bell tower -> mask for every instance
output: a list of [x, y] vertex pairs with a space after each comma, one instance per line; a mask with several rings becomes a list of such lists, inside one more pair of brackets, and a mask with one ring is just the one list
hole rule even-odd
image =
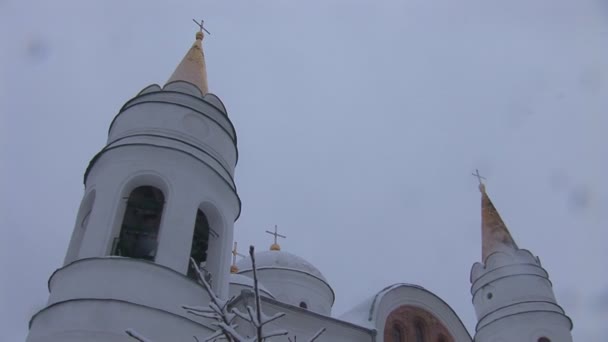
[[107, 145], [92, 158], [84, 174], [85, 190], [63, 266], [54, 272], [49, 281], [50, 296], [47, 306], [32, 317], [28, 341], [125, 341], [125, 328], [143, 326], [142, 331], [157, 340], [190, 340], [203, 327], [189, 318], [180, 305], [198, 303], [205, 306], [207, 301], [194, 277], [189, 260], [194, 259], [205, 271], [216, 293], [222, 297], [227, 297], [234, 222], [239, 216], [241, 206], [234, 180], [234, 172], [238, 157], [236, 132], [220, 99], [209, 92], [203, 46], [204, 30], [202, 24], [193, 44], [164, 86], [152, 85], [146, 87], [123, 106], [110, 124]]
[[482, 261], [474, 264], [471, 271], [471, 291], [478, 320], [475, 333], [475, 342], [511, 341], [550, 342], [572, 342], [571, 330], [573, 323], [557, 303], [547, 271], [542, 267], [540, 259], [527, 250], [518, 247], [488, 195], [484, 184], [480, 182], [481, 199]]

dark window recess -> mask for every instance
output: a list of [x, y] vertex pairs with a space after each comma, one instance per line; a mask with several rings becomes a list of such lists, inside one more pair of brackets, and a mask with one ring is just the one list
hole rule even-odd
[[538, 339], [538, 342], [550, 342], [552, 341], [548, 338], [546, 337], [542, 337]]
[[305, 309], [309, 308], [308, 307], [306, 303], [302, 301], [301, 303], [300, 301], [299, 307]]
[[127, 203], [119, 237], [114, 239], [114, 244], [112, 250], [112, 255], [114, 255], [146, 260], [153, 261], [156, 255], [158, 241], [157, 241], [164, 204], [164, 195], [159, 189], [149, 186], [142, 186], [133, 190], [127, 199]]
[[419, 322], [415, 324], [415, 335], [416, 339], [414, 340], [417, 342], [425, 342], [424, 329], [422, 325], [423, 324]]
[[403, 335], [401, 327], [399, 325], [395, 324], [392, 329], [392, 342], [404, 342], [403, 339]]
[[[206, 267], [210, 228], [208, 221], [204, 213], [199, 209], [197, 212], [193, 236], [190, 256], [202, 270], [204, 274], [208, 272]], [[198, 278], [195, 270], [190, 261], [188, 264], [188, 277], [194, 279]]]

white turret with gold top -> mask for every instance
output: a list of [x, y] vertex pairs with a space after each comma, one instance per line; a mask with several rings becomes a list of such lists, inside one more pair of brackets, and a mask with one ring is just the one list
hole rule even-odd
[[238, 218], [241, 207], [233, 176], [238, 157], [235, 130], [221, 101], [209, 92], [202, 46], [203, 36], [202, 30], [196, 34], [194, 43], [164, 87], [149, 85], [123, 106], [110, 125], [107, 144], [91, 161], [84, 175], [85, 191], [63, 267], [52, 273], [49, 282], [49, 300], [47, 306], [31, 317], [28, 342], [52, 341], [130, 341], [124, 330], [131, 327], [155, 341], [191, 341], [193, 336], [207, 336], [215, 329], [204, 320], [188, 314], [181, 305], [207, 305], [209, 300], [201, 285], [194, 280], [195, 275], [189, 262], [191, 258], [203, 269], [215, 292], [224, 299], [229, 296], [230, 262], [234, 221]]
[[529, 251], [518, 247], [487, 193], [484, 184], [480, 184], [481, 204], [482, 262], [474, 263], [471, 272], [471, 291], [478, 320], [474, 341], [479, 342], [571, 342], [572, 323], [563, 310], [557, 303], [548, 274], [542, 266], [539, 259]]

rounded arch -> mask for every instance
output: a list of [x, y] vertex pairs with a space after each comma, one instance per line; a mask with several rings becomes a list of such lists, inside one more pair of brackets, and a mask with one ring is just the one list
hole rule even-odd
[[407, 332], [404, 326], [399, 322], [396, 321], [391, 324], [390, 339], [386, 342], [406, 342], [407, 340]]
[[[400, 309], [413, 310], [403, 322], [411, 322], [411, 318], [418, 316], [425, 313], [433, 317], [426, 322], [435, 321], [446, 329], [437, 331], [446, 336], [449, 342], [458, 341], [472, 341], [471, 336], [458, 316], [448, 304], [439, 297], [421, 286], [404, 283], [398, 283], [386, 287], [341, 316], [341, 319], [375, 329], [380, 336], [387, 336], [388, 329], [393, 321], [402, 321], [394, 316], [398, 314]], [[409, 335], [413, 337], [411, 327], [406, 326]]]
[[82, 243], [94, 205], [96, 194], [96, 189], [92, 189], [85, 194], [79, 208], [73, 232], [66, 255], [64, 262], [64, 266], [77, 259], [79, 254]]
[[[208, 219], [205, 214], [201, 209], [197, 209], [190, 250], [190, 258], [199, 268], [202, 272], [207, 272], [208, 268], [206, 267], [209, 243], [209, 239], [211, 235], [211, 231]], [[198, 274], [192, 262], [188, 262], [187, 276], [195, 280], [198, 278]]]
[[210, 235], [214, 235], [221, 236], [225, 231], [225, 221], [224, 217], [221, 212], [217, 209], [218, 207], [215, 203], [207, 200], [202, 202], [198, 207], [198, 210], [201, 210], [206, 216], [212, 231]]
[[436, 342], [442, 337], [451, 336], [447, 327], [441, 323], [440, 319], [430, 312], [425, 310], [418, 306], [412, 305], [402, 305], [392, 310], [386, 319], [384, 331], [385, 340], [390, 341], [395, 334], [395, 325], [401, 326], [404, 332], [403, 339], [415, 342]]
[[[192, 254], [192, 252], [199, 253], [197, 257], [203, 257], [203, 252], [199, 250], [203, 246], [198, 245], [198, 250], [193, 246], [197, 243], [206, 243], [207, 247], [204, 250], [204, 259], [203, 272], [213, 286], [213, 277], [220, 274], [225, 261], [224, 258], [227, 246], [232, 243], [232, 234], [226, 230], [226, 220], [214, 202], [208, 200], [204, 200], [198, 205], [196, 213], [196, 217], [194, 221], [194, 229], [192, 239], [191, 257], [200, 263]], [[188, 269], [188, 273], [192, 273], [190, 263]], [[195, 241], [198, 237], [199, 241]]]
[[158, 238], [165, 205], [165, 197], [163, 193], [159, 188], [149, 185], [141, 185], [132, 190], [126, 198], [126, 204], [120, 230], [120, 234], [114, 239], [112, 249], [112, 255], [127, 257], [152, 261], [155, 261], [158, 244]]
[[171, 194], [171, 190], [169, 181], [166, 177], [155, 171], [150, 170], [146, 170], [142, 171], [139, 171], [129, 176], [125, 181], [121, 187], [121, 197], [127, 196], [136, 188], [142, 186], [152, 186], [162, 191], [165, 197], [165, 198], [169, 198]]
[[419, 316], [418, 316], [414, 319], [413, 324], [414, 342], [425, 342], [429, 341], [429, 336], [431, 335], [429, 331], [429, 324], [427, 324], [425, 319]]
[[[163, 210], [165, 210], [172, 197], [172, 187], [168, 178], [158, 172], [150, 170], [140, 170], [126, 177], [118, 189], [115, 202], [112, 227], [108, 234], [106, 248], [106, 255], [112, 255], [116, 242], [119, 236], [126, 209], [129, 196], [134, 189], [143, 186], [151, 186], [160, 190], [164, 197], [165, 204]], [[159, 228], [159, 235], [163, 233], [164, 221], [166, 215], [162, 215]]]

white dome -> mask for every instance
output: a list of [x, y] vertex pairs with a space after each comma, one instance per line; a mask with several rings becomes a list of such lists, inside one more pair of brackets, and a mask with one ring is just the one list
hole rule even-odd
[[[254, 286], [253, 279], [249, 277], [244, 275], [231, 273], [230, 276], [230, 294], [235, 296], [239, 294], [241, 290], [245, 288], [253, 290]], [[266, 289], [262, 283], [258, 282], [258, 286], [260, 291], [261, 291], [261, 295], [265, 295], [269, 297], [274, 298], [271, 292]]]
[[[271, 268], [293, 270], [303, 272], [318, 278], [327, 284], [327, 280], [317, 268], [307, 261], [300, 257], [290, 253], [281, 251], [265, 251], [256, 253], [255, 256], [257, 269], [263, 269]], [[237, 266], [241, 272], [252, 269], [250, 257], [237, 262]]]
[[[335, 294], [321, 272], [310, 263], [302, 258], [287, 252], [273, 250], [255, 253], [258, 279], [266, 288], [270, 290], [275, 299], [283, 303], [304, 308], [316, 313], [329, 316], [335, 299]], [[247, 258], [240, 261], [237, 265], [240, 274], [252, 278], [253, 274], [251, 259]]]

